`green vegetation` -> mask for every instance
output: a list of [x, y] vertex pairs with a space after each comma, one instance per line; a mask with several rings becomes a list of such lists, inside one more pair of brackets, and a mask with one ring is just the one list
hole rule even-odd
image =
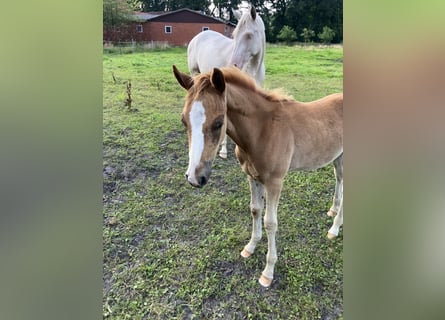
[[277, 37], [279, 39], [277, 40], [283, 41], [287, 44], [289, 44], [297, 39], [297, 36], [295, 31], [290, 27], [286, 25], [282, 28]]
[[133, 10], [131, 6], [126, 1], [122, 0], [103, 0], [103, 26], [108, 28], [117, 27], [124, 25], [133, 20]]
[[[215, 159], [209, 183], [202, 189], [192, 188], [183, 177], [188, 163], [187, 137], [180, 120], [185, 92], [175, 81], [170, 65], [176, 64], [180, 70], [187, 72], [186, 48], [129, 53], [103, 53], [103, 153], [104, 197], [103, 255], [104, 265], [103, 316], [108, 319], [337, 319], [343, 316], [343, 259], [342, 230], [337, 241], [331, 242], [324, 237], [333, 220], [325, 215], [330, 206], [335, 182], [332, 166], [312, 172], [293, 172], [286, 177], [278, 211], [278, 224], [277, 243], [278, 259], [275, 278], [271, 288], [263, 289], [257, 281], [264, 266], [267, 243], [265, 234], [254, 255], [245, 261], [239, 254], [251, 235], [251, 220], [249, 209], [250, 194], [247, 181], [235, 159], [233, 142], [228, 144], [229, 155], [227, 160]], [[342, 91], [342, 48], [295, 47], [268, 46], [266, 54], [266, 88], [282, 87], [300, 101], [314, 100], [334, 92]], [[128, 79], [131, 83], [132, 106], [130, 110], [125, 106]]]
[[311, 41], [315, 35], [315, 32], [312, 30], [307, 28], [303, 28], [303, 30], [300, 36], [303, 37], [304, 42], [307, 43]]
[[324, 26], [322, 32], [319, 33], [318, 36], [322, 43], [327, 44], [331, 43], [331, 42], [335, 35], [335, 31], [330, 28], [326, 26]]

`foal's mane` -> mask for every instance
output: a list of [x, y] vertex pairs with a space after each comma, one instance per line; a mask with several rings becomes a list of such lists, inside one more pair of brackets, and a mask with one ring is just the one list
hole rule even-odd
[[235, 85], [247, 90], [254, 92], [258, 94], [267, 100], [271, 102], [276, 102], [293, 101], [294, 99], [290, 96], [285, 94], [282, 89], [266, 90], [259, 87], [256, 83], [254, 79], [245, 73], [239, 70], [238, 68], [232, 66], [228, 67], [221, 68], [222, 73], [223, 71], [224, 78], [227, 83]]
[[[282, 89], [278, 89], [268, 90], [263, 89], [257, 85], [254, 79], [244, 72], [233, 66], [220, 68], [224, 76], [225, 82], [259, 95], [268, 101], [273, 102], [278, 102], [295, 101], [292, 96], [285, 94]], [[212, 70], [210, 72], [199, 74], [194, 77], [194, 83], [193, 92], [192, 96], [197, 94], [211, 87], [211, 83], [210, 79], [212, 74]]]

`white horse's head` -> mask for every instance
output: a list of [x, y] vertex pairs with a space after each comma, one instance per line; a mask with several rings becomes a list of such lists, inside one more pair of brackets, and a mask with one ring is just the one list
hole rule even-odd
[[263, 62], [265, 46], [265, 29], [264, 24], [260, 16], [258, 16], [255, 9], [252, 5], [250, 11], [243, 13], [237, 10], [233, 10], [234, 15], [238, 20], [237, 26], [233, 33], [233, 38], [235, 42], [234, 50], [230, 61], [230, 65], [234, 65], [240, 69], [246, 71], [250, 71], [247, 70], [249, 63], [254, 64], [256, 68]]

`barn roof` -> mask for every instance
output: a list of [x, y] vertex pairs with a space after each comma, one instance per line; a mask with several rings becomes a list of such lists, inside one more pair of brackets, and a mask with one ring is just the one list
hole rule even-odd
[[146, 21], [147, 20], [151, 19], [160, 15], [165, 14], [165, 12], [135, 12], [134, 15], [137, 19]]
[[195, 11], [187, 8], [183, 8], [175, 11], [167, 12], [138, 12], [134, 16], [142, 20], [148, 21], [167, 22], [172, 22], [195, 23], [221, 23], [231, 25], [235, 27], [236, 25], [226, 20], [214, 17], [209, 16], [199, 11]]

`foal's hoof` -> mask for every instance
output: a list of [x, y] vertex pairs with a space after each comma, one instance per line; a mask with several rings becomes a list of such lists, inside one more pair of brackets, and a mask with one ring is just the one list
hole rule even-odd
[[227, 153], [225, 152], [219, 152], [219, 156], [224, 159], [228, 158], [227, 157]]
[[329, 240], [333, 240], [338, 236], [332, 233], [328, 232], [327, 235], [327, 237]]
[[332, 211], [334, 210], [329, 210], [327, 213], [327, 215], [331, 217], [335, 217], [336, 216], [336, 212]]
[[250, 257], [252, 253], [249, 252], [245, 249], [243, 249], [241, 253], [241, 256], [244, 258], [248, 258]]
[[258, 281], [259, 281], [260, 285], [266, 288], [270, 286], [272, 282], [273, 279], [266, 277], [263, 275], [261, 275], [261, 276]]

